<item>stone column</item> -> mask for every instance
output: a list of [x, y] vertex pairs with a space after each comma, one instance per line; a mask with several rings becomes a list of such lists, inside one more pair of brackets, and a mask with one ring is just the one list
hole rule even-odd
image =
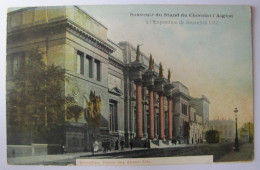
[[142, 138], [143, 136], [143, 113], [142, 98], [142, 85], [139, 81], [137, 84], [136, 82], [136, 97], [137, 113], [137, 138]]
[[150, 128], [149, 135], [149, 139], [154, 139], [154, 93], [153, 89], [149, 89], [149, 114], [150, 112], [149, 117], [150, 115], [149, 120]]
[[167, 100], [168, 98], [168, 129], [169, 127], [168, 131], [169, 135], [168, 133], [168, 139], [171, 140], [172, 140], [172, 132], [173, 128], [172, 121], [172, 97], [168, 97]]
[[164, 122], [165, 124], [164, 109], [164, 96], [161, 94], [159, 94], [159, 110], [160, 124], [159, 139], [163, 140], [165, 139], [165, 135], [164, 130], [165, 130], [165, 126]]

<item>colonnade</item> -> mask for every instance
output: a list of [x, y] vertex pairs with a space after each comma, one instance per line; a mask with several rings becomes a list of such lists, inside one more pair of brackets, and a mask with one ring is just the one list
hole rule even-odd
[[150, 128], [148, 133], [149, 139], [155, 139], [155, 123], [154, 118], [155, 120], [154, 99], [154, 92], [158, 93], [159, 99], [159, 140], [166, 140], [165, 129], [165, 125], [164, 100], [165, 96], [167, 98], [168, 106], [168, 136], [167, 140], [172, 140], [172, 130], [173, 126], [172, 117], [173, 112], [172, 105], [172, 93], [173, 85], [170, 80], [171, 78], [171, 73], [169, 69], [168, 74], [168, 79], [163, 78], [163, 70], [162, 65], [160, 62], [159, 75], [154, 69], [154, 60], [150, 54], [149, 69], [141, 62], [140, 58], [140, 54], [139, 45], [137, 45], [136, 60], [130, 63], [130, 81], [134, 82], [136, 86], [136, 120], [137, 124], [136, 128], [136, 137], [142, 139], [143, 137], [143, 103], [142, 88], [145, 87], [148, 89], [149, 99], [149, 124]]
[[[139, 83], [135, 83], [136, 87], [136, 120], [137, 124], [136, 129], [136, 137], [141, 139], [144, 135], [143, 132], [143, 102], [142, 90], [143, 86], [140, 82]], [[154, 96], [154, 92], [155, 92], [153, 88], [149, 88], [151, 89], [148, 89], [149, 99], [149, 125], [148, 138], [150, 139], [154, 139], [155, 137], [155, 117]], [[159, 135], [158, 139], [163, 140], [167, 139], [166, 138], [165, 129], [165, 112], [164, 106], [166, 101], [165, 100], [165, 94], [163, 93], [158, 93], [159, 99], [159, 128]], [[168, 125], [166, 128], [168, 128], [167, 140], [172, 140], [172, 132], [173, 124], [172, 119], [173, 109], [172, 107], [173, 103], [173, 99], [171, 96], [167, 96], [167, 101], [168, 117], [167, 122], [168, 120]]]

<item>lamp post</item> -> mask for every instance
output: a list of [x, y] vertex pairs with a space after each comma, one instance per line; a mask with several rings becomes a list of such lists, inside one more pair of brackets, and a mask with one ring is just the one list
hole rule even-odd
[[248, 123], [249, 125], [249, 144], [251, 142], [250, 135], [250, 122]]
[[236, 120], [236, 128], [235, 141], [235, 151], [239, 151], [239, 142], [238, 137], [237, 124], [237, 114], [238, 110], [236, 107], [234, 111], [235, 112]]

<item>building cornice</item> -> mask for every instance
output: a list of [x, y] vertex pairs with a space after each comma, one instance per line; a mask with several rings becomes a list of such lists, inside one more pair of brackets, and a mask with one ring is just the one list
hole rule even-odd
[[86, 30], [80, 26], [78, 25], [74, 22], [70, 20], [67, 20], [67, 30], [73, 33], [82, 39], [86, 41], [94, 46], [99, 49], [107, 53], [111, 53], [115, 51], [116, 49], [110, 45], [106, 42], [100, 39]]
[[123, 70], [125, 66], [125, 64], [121, 61], [112, 56], [109, 56], [109, 64], [110, 64], [121, 70]]
[[29, 33], [40, 31], [50, 32], [58, 29], [59, 30], [63, 29], [68, 31], [92, 45], [97, 48], [104, 52], [109, 54], [115, 51], [116, 49], [103, 40], [102, 40], [83, 28], [72, 21], [68, 19], [62, 19], [64, 20], [60, 20], [47, 23], [37, 24], [28, 25], [19, 27], [12, 29], [9, 31], [7, 33], [8, 38], [19, 36], [19, 35]]
[[183, 97], [184, 98], [189, 101], [190, 99], [191, 101], [191, 97], [182, 92], [175, 92], [174, 95]]

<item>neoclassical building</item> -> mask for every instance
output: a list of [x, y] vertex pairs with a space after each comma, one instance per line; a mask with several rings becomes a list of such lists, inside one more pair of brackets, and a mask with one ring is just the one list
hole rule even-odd
[[217, 130], [219, 133], [219, 141], [220, 143], [227, 142], [233, 142], [235, 138], [235, 122], [232, 120], [210, 120], [208, 124], [208, 130]]
[[[172, 82], [170, 72], [167, 73], [170, 75], [163, 75], [162, 64], [154, 63], [152, 56], [146, 56], [140, 49], [140, 45], [134, 46], [126, 41], [115, 43], [107, 37], [108, 28], [91, 16], [77, 6], [68, 6], [64, 7], [47, 7], [25, 8], [8, 13], [7, 34], [7, 107], [8, 105], [8, 92], [11, 88], [12, 76], [13, 70], [18, 69], [22, 59], [26, 56], [31, 49], [38, 48], [44, 51], [44, 60], [47, 65], [57, 65], [63, 68], [69, 81], [64, 81], [64, 96], [73, 96], [79, 105], [85, 109], [77, 121], [72, 118], [68, 118], [64, 111], [64, 117], [66, 124], [63, 133], [63, 139], [68, 152], [90, 150], [94, 141], [110, 141], [113, 148], [116, 140], [124, 140], [127, 147], [132, 139], [135, 146], [142, 146], [148, 139], [152, 146], [169, 146], [173, 140], [177, 140], [181, 143], [189, 143], [203, 137], [203, 127], [206, 126], [209, 118], [209, 100], [204, 96], [201, 98], [194, 98], [189, 95], [189, 89], [179, 81]], [[101, 102], [100, 114], [101, 112], [100, 125], [97, 129], [90, 127], [90, 122], [86, 122], [86, 115], [89, 109], [87, 103], [90, 99], [90, 94], [94, 92], [100, 98]], [[8, 130], [9, 114], [7, 111], [7, 124], [8, 138], [12, 139], [12, 135]]]

